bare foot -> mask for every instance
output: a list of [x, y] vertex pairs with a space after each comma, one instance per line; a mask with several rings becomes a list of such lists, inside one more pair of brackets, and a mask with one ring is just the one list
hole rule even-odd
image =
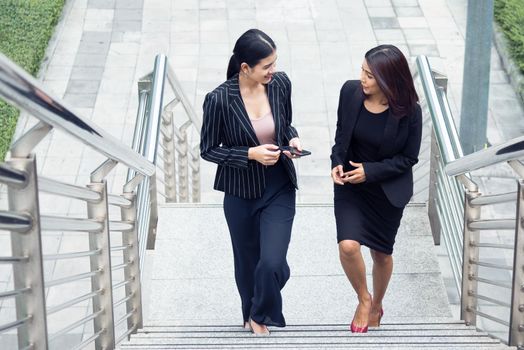
[[244, 324], [243, 328], [250, 331], [252, 330], [252, 329], [250, 324], [247, 320]]
[[249, 322], [249, 323], [251, 327], [251, 331], [256, 335], [269, 335], [270, 333], [266, 325], [256, 323], [254, 320], [250, 319]]
[[370, 313], [372, 305], [372, 299], [369, 293], [363, 297], [359, 299], [359, 303], [355, 312], [354, 317], [352, 323], [355, 327], [363, 328], [368, 326], [369, 318]]

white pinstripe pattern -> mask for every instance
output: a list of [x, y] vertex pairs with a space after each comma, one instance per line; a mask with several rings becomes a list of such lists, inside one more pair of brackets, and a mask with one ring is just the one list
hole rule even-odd
[[[265, 188], [264, 166], [258, 162], [248, 159], [248, 149], [259, 145], [259, 143], [241, 97], [238, 82], [237, 74], [206, 95], [203, 106], [204, 113], [200, 145], [201, 157], [206, 160], [218, 164], [214, 185], [214, 189], [243, 198], [250, 199], [261, 197]], [[276, 72], [267, 87], [268, 97], [275, 123], [275, 134], [278, 145], [288, 145], [290, 139], [298, 136], [296, 129], [292, 126], [291, 83], [287, 75], [283, 72]], [[297, 187], [296, 173], [292, 161], [283, 155], [281, 158], [293, 184]]]

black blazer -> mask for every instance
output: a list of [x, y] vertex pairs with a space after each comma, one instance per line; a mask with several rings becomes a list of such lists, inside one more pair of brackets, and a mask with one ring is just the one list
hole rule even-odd
[[[218, 164], [214, 185], [214, 189], [246, 199], [260, 198], [265, 188], [265, 178], [264, 165], [254, 160], [248, 160], [248, 148], [260, 145], [246, 110], [240, 94], [238, 78], [237, 74], [206, 95], [203, 107], [204, 113], [200, 144], [201, 158]], [[266, 88], [272, 113], [274, 118], [276, 140], [278, 145], [288, 145], [290, 139], [298, 136], [296, 129], [291, 126], [292, 117], [291, 96], [291, 83], [287, 75], [283, 72], [276, 72]], [[297, 187], [296, 174], [292, 160], [282, 154], [280, 160], [284, 165], [294, 186]]]
[[[378, 182], [381, 186], [391, 204], [400, 208], [404, 207], [409, 201], [413, 194], [413, 180], [412, 167], [417, 163], [421, 143], [422, 127], [422, 116], [420, 107], [418, 104], [414, 113], [400, 118], [393, 116], [390, 109], [384, 132], [382, 143], [379, 150], [382, 160], [377, 162], [364, 162], [363, 166], [366, 176], [366, 182], [371, 183]], [[331, 156], [332, 168], [338, 165], [343, 165], [352, 137], [357, 118], [364, 101], [364, 97], [358, 80], [350, 80], [345, 83], [341, 89], [338, 110], [338, 116], [335, 140]]]

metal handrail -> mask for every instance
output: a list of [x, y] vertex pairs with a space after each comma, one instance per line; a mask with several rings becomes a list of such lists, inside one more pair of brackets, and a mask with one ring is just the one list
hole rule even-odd
[[32, 319], [31, 318], [30, 316], [29, 316], [22, 319], [10, 322], [1, 326], [0, 327], [0, 334], [9, 330], [17, 328], [23, 325]]
[[133, 222], [123, 221], [110, 221], [109, 227], [110, 226], [110, 231], [127, 232], [132, 232], [135, 224]]
[[88, 120], [80, 117], [69, 108], [65, 102], [54, 97], [45, 90], [38, 81], [6, 57], [0, 53], [0, 97], [22, 109], [54, 128], [58, 128], [73, 136], [109, 158], [124, 164], [138, 172], [148, 176], [154, 175], [155, 167], [148, 161], [105, 131]]
[[126, 280], [112, 285], [113, 289], [115, 289], [115, 290], [124, 286], [128, 285], [133, 281], [131, 280]]
[[513, 267], [512, 266], [499, 264], [483, 262], [476, 261], [470, 258], [469, 263], [484, 267], [493, 268], [493, 269], [508, 270], [512, 271]]
[[416, 62], [418, 75], [423, 83], [422, 85], [426, 98], [427, 103], [430, 111], [435, 134], [439, 143], [442, 158], [445, 164], [462, 157], [463, 153], [460, 147], [460, 142], [453, 123], [453, 118], [451, 117], [450, 110], [446, 108], [442, 108], [443, 101], [447, 100], [444, 95], [442, 89], [438, 89], [427, 57], [423, 56], [418, 56]]
[[101, 232], [103, 228], [103, 223], [92, 219], [76, 218], [67, 217], [51, 216], [41, 216], [41, 226], [42, 230], [47, 231], [76, 231], [97, 232]]
[[[7, 162], [0, 164], [0, 182], [7, 185], [9, 197], [9, 210], [0, 210], [0, 229], [11, 230], [12, 256], [0, 257], [0, 263], [10, 263], [14, 271], [14, 290], [1, 293], [0, 298], [19, 296], [16, 300], [18, 320], [6, 326], [18, 328], [19, 348], [48, 348], [48, 343], [81, 323], [93, 322], [93, 335], [72, 348], [80, 348], [95, 340], [95, 349], [113, 349], [123, 337], [116, 338], [114, 317], [122, 312], [115, 309], [124, 305], [127, 322], [124, 338], [142, 326], [141, 287], [140, 282], [146, 247], [153, 248], [158, 214], [156, 167], [157, 154], [160, 150], [161, 127], [164, 112], [163, 99], [165, 82], [176, 79], [173, 72], [168, 73], [167, 59], [162, 54], [157, 57], [153, 73], [148, 76], [149, 86], [139, 83], [139, 108], [132, 148], [125, 145], [91, 122], [75, 114], [67, 105], [44, 90], [35, 79], [0, 54], [0, 97], [40, 120], [12, 143]], [[90, 182], [84, 187], [59, 181], [41, 176], [36, 170], [36, 156], [32, 153], [37, 144], [45, 138], [53, 128], [64, 131], [108, 158], [90, 173]], [[83, 231], [89, 240], [89, 248], [81, 251], [54, 254], [43, 256], [41, 241], [45, 238], [44, 231]], [[47, 315], [70, 307], [88, 299], [92, 300], [92, 309], [101, 311], [93, 312], [85, 318], [50, 337], [47, 331]], [[63, 212], [53, 216], [40, 214], [39, 194], [44, 192], [65, 199], [81, 200], [87, 204], [87, 215], [67, 216]], [[44, 288], [59, 288], [61, 284], [89, 278], [92, 290], [53, 307], [46, 308]], [[90, 260], [90, 271], [52, 280], [44, 279], [42, 262], [81, 258]], [[119, 163], [128, 166], [128, 176], [120, 194], [109, 194], [107, 188], [107, 177]], [[117, 288], [125, 288], [125, 298], [114, 304], [113, 293]], [[111, 246], [109, 235], [121, 235], [121, 246]], [[112, 272], [123, 270], [124, 280], [117, 283], [112, 276]], [[109, 205], [116, 206], [120, 211], [120, 217], [111, 218], [116, 212], [107, 210]], [[31, 315], [32, 322], [24, 322], [23, 314]], [[191, 110], [190, 118], [196, 122], [196, 114]], [[191, 169], [199, 169], [191, 163]], [[114, 259], [123, 259], [118, 264]], [[185, 129], [192, 123], [185, 123]]]
[[[161, 185], [158, 194], [168, 202], [186, 202], [191, 201], [196, 202], [200, 201], [200, 167], [199, 159], [200, 155], [198, 142], [191, 147], [188, 137], [188, 128], [194, 126], [196, 133], [200, 132], [202, 122], [189, 102], [173, 70], [169, 65], [164, 55], [157, 55], [155, 62], [155, 70], [150, 74], [139, 80], [139, 115], [136, 122], [137, 130], [145, 128], [144, 120], [151, 117], [150, 113], [154, 115], [154, 120], [160, 120], [159, 126], [155, 124], [154, 132], [158, 132], [160, 142], [157, 146], [159, 152], [155, 151], [155, 155], [162, 161], [157, 163], [155, 158], [154, 163], [158, 166], [159, 172], [162, 176], [157, 176], [157, 180]], [[158, 96], [159, 86], [169, 86], [175, 95], [172, 100], [164, 104]], [[174, 119], [175, 107], [180, 104], [188, 118], [177, 127]], [[154, 248], [154, 240], [148, 239], [148, 248]], [[135, 151], [141, 143], [135, 139], [133, 143]], [[146, 104], [150, 105], [149, 112], [141, 107]]]
[[21, 294], [26, 293], [31, 291], [31, 288], [25, 288], [21, 289], [9, 291], [8, 291], [0, 293], [0, 299], [5, 298], [16, 296]]
[[[508, 327], [508, 340], [500, 339], [511, 345], [524, 344], [524, 319], [521, 302], [524, 292], [521, 287], [524, 283], [524, 191], [524, 165], [518, 160], [524, 156], [524, 137], [522, 136], [498, 145], [464, 156], [453, 120], [454, 120], [446, 95], [447, 78], [431, 70], [427, 57], [419, 56], [416, 61], [416, 71], [414, 75], [421, 83], [425, 98], [424, 106], [431, 119], [433, 128], [430, 164], [430, 194], [428, 208], [432, 231], [436, 243], [440, 242], [441, 237], [447, 248], [455, 282], [461, 299], [461, 317], [470, 325], [477, 325], [477, 317], [493, 321]], [[506, 161], [519, 179], [519, 190], [515, 192], [482, 195], [469, 172], [480, 168], [492, 166]], [[517, 216], [509, 218], [484, 218], [481, 209], [486, 206], [517, 202]], [[512, 250], [514, 257], [512, 266], [484, 261], [480, 253], [480, 248]], [[481, 241], [485, 230], [515, 230], [515, 244], [489, 243]], [[478, 311], [478, 300], [509, 309], [510, 322], [504, 320], [487, 312]], [[512, 294], [511, 302], [497, 299], [478, 293], [487, 285], [499, 287], [511, 290]], [[479, 276], [479, 267], [491, 269], [511, 271], [513, 276], [511, 281], [493, 279]], [[492, 336], [500, 338], [500, 333], [493, 333]]]
[[99, 255], [101, 253], [101, 249], [95, 249], [97, 250], [84, 251], [80, 252], [68, 253], [57, 254], [51, 255], [44, 255], [43, 258], [45, 260], [58, 260], [69, 259], [73, 259], [81, 257], [86, 257], [95, 255]]
[[51, 287], [76, 281], [93, 277], [102, 272], [101, 268], [96, 270], [92, 271], [75, 275], [49, 281], [46, 281], [45, 286], [47, 287]]
[[501, 306], [509, 308], [511, 307], [511, 304], [506, 302], [501, 301], [497, 299], [474, 293], [470, 293], [470, 295], [475, 297], [478, 299], [482, 300]]
[[115, 321], [115, 327], [119, 325], [125, 321], [127, 321], [133, 314], [135, 310], [132, 310], [126, 314], [118, 320]]
[[27, 179], [26, 174], [23, 172], [15, 169], [11, 167], [6, 164], [0, 164], [0, 183], [2, 183], [19, 188], [26, 186]]
[[100, 288], [99, 290], [88, 293], [68, 301], [53, 307], [49, 307], [47, 311], [48, 315], [61, 311], [69, 307], [77, 304], [83, 301], [88, 300], [98, 295], [103, 292]]
[[23, 257], [16, 257], [10, 256], [12, 257], [0, 257], [0, 264], [5, 263], [15, 263], [26, 262], [28, 259], [29, 258], [25, 256]]
[[131, 299], [133, 297], [134, 293], [131, 293], [131, 294], [120, 300], [116, 302], [114, 302], [114, 306], [115, 308], [125, 303]]
[[[175, 97], [181, 102], [185, 109], [192, 124], [196, 126], [199, 130], [202, 124], [202, 121], [194, 111], [192, 106], [184, 93], [180, 93]], [[179, 92], [183, 91], [182, 87], [174, 73], [174, 70], [169, 66], [167, 66], [167, 75], [168, 81], [174, 91]]]
[[514, 192], [505, 193], [489, 195], [484, 195], [480, 197], [471, 200], [470, 204], [473, 206], [480, 205], [478, 206], [497, 204], [502, 203], [515, 202], [515, 201], [517, 197], [517, 193], [516, 191]]
[[39, 177], [38, 182], [39, 188], [41, 191], [66, 197], [78, 199], [86, 201], [99, 201], [102, 199], [99, 193], [96, 192], [87, 188], [69, 184], [61, 182], [51, 179], [43, 177]]
[[19, 232], [25, 232], [29, 230], [32, 225], [32, 219], [28, 216], [24, 214], [20, 214], [12, 212], [6, 211], [0, 211], [0, 230], [9, 230]]
[[132, 328], [127, 331], [118, 338], [117, 338], [116, 342], [119, 343], [125, 339], [131, 334], [135, 332], [137, 328], [138, 327], [134, 326]]
[[462, 157], [446, 164], [446, 171], [450, 176], [454, 176], [492, 165], [513, 160], [518, 160], [524, 158], [524, 136], [520, 136], [499, 145], [493, 146]]
[[102, 329], [97, 332], [96, 332], [90, 337], [83, 341], [79, 344], [70, 350], [77, 350], [84, 349], [86, 345], [87, 345], [91, 343], [100, 337], [105, 331], [105, 329]]
[[490, 248], [505, 249], [509, 249], [513, 250], [514, 249], [514, 245], [507, 244], [487, 243], [470, 243], [471, 246], [479, 248]]
[[98, 316], [104, 312], [104, 310], [100, 310], [96, 312], [81, 319], [58, 331], [52, 335], [49, 339], [50, 342], [56, 339], [74, 329], [80, 326], [85, 324], [90, 321], [94, 319]]
[[469, 311], [477, 315], [490, 320], [492, 321], [509, 327], [510, 325], [510, 323], [497, 317], [496, 317], [480, 311], [479, 310], [470, 308]]
[[132, 202], [125, 198], [119, 195], [108, 195], [108, 204], [111, 205], [117, 206], [123, 208], [129, 208], [132, 206]]
[[468, 223], [468, 227], [473, 230], [515, 230], [516, 223], [514, 219], [488, 219], [486, 220], [472, 220]]

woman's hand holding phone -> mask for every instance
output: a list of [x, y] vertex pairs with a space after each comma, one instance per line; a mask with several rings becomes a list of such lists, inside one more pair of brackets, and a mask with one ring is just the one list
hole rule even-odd
[[289, 146], [281, 146], [279, 147], [280, 149], [287, 157], [292, 159], [301, 157], [312, 154], [310, 153], [312, 152], [302, 149], [300, 139], [298, 137], [292, 138], [289, 143]]
[[311, 154], [311, 152], [303, 149], [302, 150], [298, 150], [297, 148], [289, 146], [280, 146], [279, 148], [284, 154], [290, 158], [297, 158], [309, 155]]
[[249, 148], [248, 153], [248, 159], [255, 160], [260, 163], [267, 166], [276, 164], [280, 156], [281, 152], [278, 146], [271, 144], [266, 144], [255, 147]]

